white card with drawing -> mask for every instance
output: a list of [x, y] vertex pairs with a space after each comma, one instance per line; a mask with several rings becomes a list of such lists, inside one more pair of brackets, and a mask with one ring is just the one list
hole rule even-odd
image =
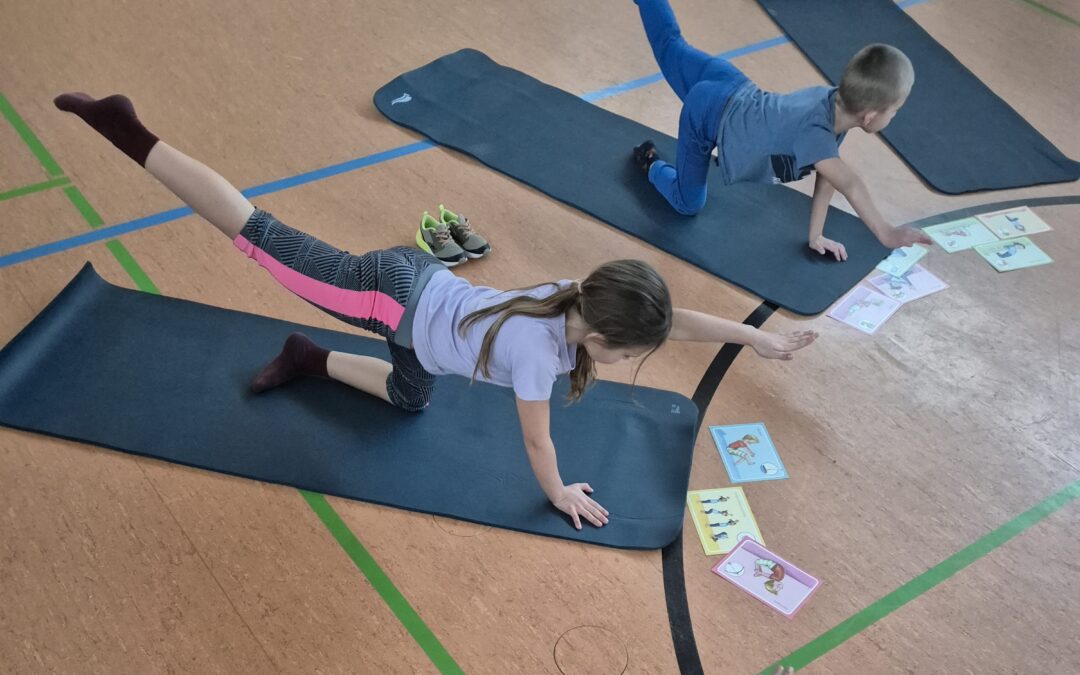
[[928, 252], [927, 248], [917, 245], [894, 249], [888, 257], [877, 265], [876, 269], [888, 274], [895, 276], [901, 276], [919, 261]]
[[851, 326], [867, 334], [872, 334], [900, 307], [901, 303], [893, 299], [864, 286], [858, 285], [851, 291], [829, 312], [828, 316]]
[[1010, 239], [1048, 231], [1052, 229], [1047, 223], [1027, 207], [1022, 207], [1010, 209], [979, 215], [978, 217], [996, 236], [1002, 239]]
[[903, 304], [942, 290], [948, 287], [946, 283], [920, 265], [916, 265], [902, 276], [898, 277], [886, 274], [871, 276], [868, 281], [872, 285], [887, 296]]
[[977, 218], [971, 217], [923, 228], [925, 233], [946, 252], [951, 253], [969, 249], [982, 244], [997, 241], [997, 237]]

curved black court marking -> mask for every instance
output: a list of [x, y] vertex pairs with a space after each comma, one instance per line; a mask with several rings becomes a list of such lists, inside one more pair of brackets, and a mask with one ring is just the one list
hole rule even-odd
[[[703, 671], [694, 636], [685, 587], [685, 579], [682, 561], [682, 530], [676, 539], [662, 549], [663, 576], [666, 602], [669, 618], [669, 623], [680, 672], [684, 675], [702, 675]], [[702, 425], [707, 408], [724, 376], [744, 345], [727, 343], [723, 345], [703, 376], [691, 398], [699, 410], [694, 436], [695, 440]], [[758, 328], [775, 312], [778, 306], [765, 300], [742, 323]]]
[[[681, 530], [677, 538], [662, 549], [663, 580], [671, 634], [681, 675], [704, 675], [694, 635], [685, 588], [685, 578], [682, 563], [682, 535]], [[1017, 199], [982, 204], [933, 215], [910, 222], [912, 227], [925, 227], [975, 215], [982, 212], [993, 211], [1026, 205], [1030, 207], [1080, 204], [1080, 194], [1039, 198]], [[721, 381], [743, 346], [739, 345], [725, 344], [707, 369], [691, 398], [699, 410], [695, 438], [699, 432], [707, 409]], [[764, 301], [742, 323], [759, 328], [778, 307]]]
[[1023, 206], [1035, 207], [1061, 205], [1080, 204], [1080, 195], [1065, 195], [1037, 198], [1015, 199], [977, 205], [929, 216], [907, 223], [914, 227], [925, 227], [948, 222], [952, 220], [973, 216], [981, 213]]

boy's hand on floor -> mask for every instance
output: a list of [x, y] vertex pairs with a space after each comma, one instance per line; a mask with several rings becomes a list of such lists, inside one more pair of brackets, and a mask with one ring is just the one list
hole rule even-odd
[[929, 245], [933, 242], [921, 229], [917, 229], [909, 226], [902, 226], [893, 229], [885, 234], [881, 240], [882, 244], [891, 249], [895, 249], [913, 245], [917, 243]]
[[817, 338], [818, 334], [810, 329], [784, 333], [774, 333], [766, 331], [759, 331], [758, 337], [751, 345], [758, 354], [765, 358], [785, 360], [791, 360], [794, 352], [809, 345]]
[[834, 256], [837, 261], [843, 261], [847, 260], [847, 254], [845, 246], [839, 242], [834, 241], [823, 236], [819, 236], [809, 243], [810, 248], [823, 255], [830, 253]]

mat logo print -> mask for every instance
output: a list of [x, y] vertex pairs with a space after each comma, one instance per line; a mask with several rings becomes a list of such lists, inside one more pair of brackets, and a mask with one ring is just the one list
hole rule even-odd
[[392, 100], [391, 105], [395, 105], [401, 103], [409, 103], [412, 99], [411, 95], [406, 92], [400, 96]]
[[679, 405], [675, 404], [672, 404], [671, 409], [671, 414], [681, 414], [681, 410]]

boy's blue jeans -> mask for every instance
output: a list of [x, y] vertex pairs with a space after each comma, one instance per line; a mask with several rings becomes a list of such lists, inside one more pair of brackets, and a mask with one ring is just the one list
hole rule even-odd
[[689, 45], [685, 40], [667, 0], [635, 0], [638, 5], [644, 28], [657, 62], [665, 79], [683, 102], [683, 107], [680, 115], [677, 154], [674, 165], [661, 160], [654, 161], [648, 172], [649, 180], [678, 213], [693, 216], [703, 208], [707, 194], [707, 177], [712, 149], [716, 146], [720, 117], [729, 98], [738, 88], [749, 81], [743, 73], [725, 59], [711, 56]]

